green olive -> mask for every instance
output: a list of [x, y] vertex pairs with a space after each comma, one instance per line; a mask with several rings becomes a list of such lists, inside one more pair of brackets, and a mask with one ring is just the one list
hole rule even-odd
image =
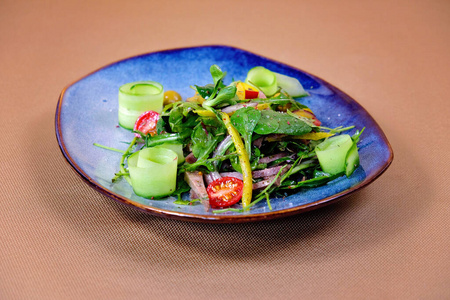
[[182, 98], [180, 94], [175, 91], [170, 90], [165, 92], [164, 93], [164, 103], [163, 101], [164, 106], [169, 104], [182, 101]]

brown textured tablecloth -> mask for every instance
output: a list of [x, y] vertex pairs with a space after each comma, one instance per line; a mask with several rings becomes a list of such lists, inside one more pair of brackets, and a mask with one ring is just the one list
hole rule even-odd
[[[450, 299], [449, 181], [450, 9], [450, 1], [264, 1], [18, 1], [2, 0], [0, 4], [0, 85], [1, 89], [0, 134], [0, 299], [373, 299]], [[90, 188], [67, 164], [58, 147], [54, 131], [54, 117], [58, 96], [65, 86], [92, 71], [121, 58], [158, 50], [206, 44], [222, 44], [239, 47], [303, 69], [327, 80], [353, 97], [368, 110], [384, 130], [394, 150], [395, 158], [390, 168], [370, 186], [336, 204], [312, 212], [273, 221], [244, 224], [201, 224], [164, 219], [145, 214], [115, 202]]]

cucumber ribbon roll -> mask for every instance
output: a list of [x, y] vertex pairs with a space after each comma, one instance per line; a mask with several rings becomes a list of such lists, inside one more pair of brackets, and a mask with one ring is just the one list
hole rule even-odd
[[166, 148], [158, 147], [152, 148], [145, 148], [131, 155], [128, 159], [128, 164], [130, 177], [133, 189], [136, 195], [146, 198], [159, 198], [169, 195], [175, 191], [176, 187], [177, 168], [178, 156], [174, 151]]
[[119, 102], [118, 115], [119, 125], [127, 129], [132, 130], [138, 117], [143, 113], [150, 110], [161, 113], [163, 105], [164, 95], [164, 90], [162, 85], [153, 81], [140, 81], [125, 84], [120, 87], [118, 96]]

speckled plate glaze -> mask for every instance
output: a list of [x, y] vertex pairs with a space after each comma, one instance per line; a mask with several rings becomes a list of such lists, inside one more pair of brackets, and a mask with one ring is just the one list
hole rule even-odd
[[[55, 122], [57, 140], [64, 156], [77, 173], [94, 188], [117, 201], [158, 216], [200, 222], [223, 223], [231, 223], [257, 221], [287, 216], [307, 211], [332, 203], [371, 183], [387, 169], [394, 157], [390, 144], [379, 126], [363, 107], [350, 97], [335, 87], [321, 79], [291, 66], [236, 48], [225, 46], [202, 46], [200, 47], [174, 49], [146, 54], [122, 60], [99, 69], [65, 88], [62, 92], [57, 105]], [[217, 214], [205, 210], [200, 204], [190, 206], [176, 205], [173, 197], [162, 200], [150, 200], [136, 196], [125, 180], [112, 184], [111, 179], [118, 170], [121, 154], [92, 146], [96, 143], [125, 150], [134, 135], [130, 132], [118, 127], [118, 90], [121, 85], [130, 82], [144, 80], [152, 80], [162, 83], [166, 90], [177, 90], [184, 99], [193, 95], [193, 90], [189, 87], [194, 84], [204, 85], [211, 82], [209, 67], [213, 64], [218, 64], [227, 73], [226, 84], [233, 79], [245, 79], [248, 69], [260, 65], [277, 72], [298, 78], [310, 96], [299, 100], [304, 104], [310, 107], [322, 122], [324, 126], [331, 127], [355, 125], [359, 129], [366, 128], [359, 144], [361, 165], [349, 178], [341, 177], [319, 188], [301, 190], [296, 194], [283, 198], [271, 198], [272, 211], [263, 200], [246, 213], [232, 212]]]

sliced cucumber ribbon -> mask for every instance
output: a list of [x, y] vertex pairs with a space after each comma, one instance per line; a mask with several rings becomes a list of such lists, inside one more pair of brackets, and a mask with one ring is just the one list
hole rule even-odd
[[261, 90], [268, 97], [273, 95], [278, 91], [277, 78], [273, 72], [261, 66], [257, 66], [249, 70], [245, 83], [252, 85]]
[[172, 194], [176, 188], [177, 166], [178, 158], [177, 154], [172, 150], [155, 146], [154, 148], [146, 148], [134, 153], [128, 159], [128, 165], [131, 182], [131, 184], [136, 195], [146, 198], [158, 197], [157, 198]]
[[335, 136], [328, 139], [316, 146], [315, 151], [321, 167], [323, 171], [332, 175], [345, 172], [347, 176], [351, 175], [356, 167], [359, 163], [359, 156], [357, 150], [356, 144], [348, 134], [342, 134], [344, 135]]
[[160, 83], [152, 81], [140, 81], [124, 84], [119, 89], [119, 107], [118, 111], [119, 125], [127, 129], [131, 129], [132, 130], [138, 117], [145, 112], [151, 110], [161, 113], [163, 108], [164, 92], [163, 86]]
[[271, 71], [261, 66], [253, 67], [248, 73], [245, 83], [249, 84], [256, 87], [262, 91], [265, 95], [269, 97], [273, 95], [277, 92], [279, 87], [288, 94], [293, 97], [299, 97], [308, 95], [301, 84], [298, 79], [282, 74]]
[[345, 168], [345, 173], [348, 178], [360, 164], [358, 149], [357, 146], [356, 141], [354, 141], [352, 146], [349, 150], [346, 157]]
[[275, 74], [277, 81], [278, 86], [288, 94], [293, 97], [299, 97], [308, 95], [308, 93], [306, 92], [301, 84], [298, 79], [285, 75], [274, 72], [273, 73]]
[[167, 142], [158, 146], [155, 146], [155, 148], [163, 148], [168, 149], [173, 151], [177, 154], [178, 158], [177, 164], [179, 165], [180, 164], [184, 162], [185, 160], [183, 152], [183, 144], [181, 143], [171, 142]]

